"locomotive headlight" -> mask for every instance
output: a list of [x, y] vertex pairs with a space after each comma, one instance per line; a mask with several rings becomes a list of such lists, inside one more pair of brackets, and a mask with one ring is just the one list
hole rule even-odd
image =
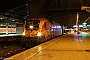
[[25, 32], [23, 32], [22, 35], [25, 36]]
[[37, 36], [41, 36], [42, 34], [43, 33], [39, 32], [38, 31]]
[[33, 29], [33, 27], [34, 26], [30, 25], [30, 29]]

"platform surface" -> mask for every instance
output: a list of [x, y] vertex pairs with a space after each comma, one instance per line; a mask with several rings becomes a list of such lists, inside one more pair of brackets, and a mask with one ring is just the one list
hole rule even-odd
[[57, 38], [56, 38], [44, 43], [29, 49], [25, 51], [10, 57], [5, 59], [6, 60], [90, 60], [90, 35], [88, 34], [74, 34], [70, 35], [67, 35], [61, 36]]
[[0, 36], [0, 37], [4, 37], [13, 36], [21, 36], [23, 34], [3, 34], [1, 35]]

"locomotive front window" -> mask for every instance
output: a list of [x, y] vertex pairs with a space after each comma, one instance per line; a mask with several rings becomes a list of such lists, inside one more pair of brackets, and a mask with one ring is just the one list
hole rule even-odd
[[29, 20], [27, 21], [26, 22], [26, 29], [28, 30], [32, 29], [35, 30], [39, 28], [39, 26], [40, 20]]

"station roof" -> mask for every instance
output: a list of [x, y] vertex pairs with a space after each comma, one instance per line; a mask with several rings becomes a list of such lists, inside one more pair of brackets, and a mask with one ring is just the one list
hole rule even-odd
[[14, 21], [19, 22], [24, 22], [27, 18], [29, 14], [28, 8], [27, 4], [24, 5], [16, 7], [15, 8], [8, 11], [2, 15], [1, 14], [0, 21], [4, 23], [6, 21], [12, 21], [10, 22]]
[[[69, 27], [73, 27], [71, 26], [76, 24], [77, 14], [78, 12], [79, 16], [79, 24], [81, 24], [87, 19], [88, 19], [87, 23], [90, 24], [90, 19], [87, 18], [90, 16], [90, 13], [85, 11], [83, 11], [81, 10], [81, 6], [84, 5], [90, 6], [89, 1], [90, 3], [90, 1], [86, 0], [81, 1], [83, 2], [76, 0], [72, 0], [74, 1], [68, 0], [67, 1], [61, 0], [63, 1], [59, 0], [31, 0], [28, 2], [31, 4], [25, 4], [21, 6], [15, 7], [15, 8], [10, 10], [5, 13], [3, 18], [7, 20], [8, 18], [9, 21], [12, 20], [10, 21], [14, 20], [23, 22], [24, 21], [31, 16], [37, 17], [41, 16], [47, 18], [51, 21], [57, 22], [58, 23], [62, 25], [63, 26], [64, 25]], [[57, 4], [55, 4], [55, 1], [56, 1]]]

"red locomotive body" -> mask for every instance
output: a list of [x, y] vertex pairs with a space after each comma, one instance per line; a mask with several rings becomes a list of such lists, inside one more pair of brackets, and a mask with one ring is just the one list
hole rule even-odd
[[33, 19], [26, 20], [24, 26], [24, 30], [23, 34], [25, 37], [26, 38], [31, 40], [35, 42], [43, 42], [51, 38], [53, 38], [57, 36], [62, 35], [62, 29], [60, 25], [52, 23], [50, 23], [48, 19], [44, 18], [31, 18]]

